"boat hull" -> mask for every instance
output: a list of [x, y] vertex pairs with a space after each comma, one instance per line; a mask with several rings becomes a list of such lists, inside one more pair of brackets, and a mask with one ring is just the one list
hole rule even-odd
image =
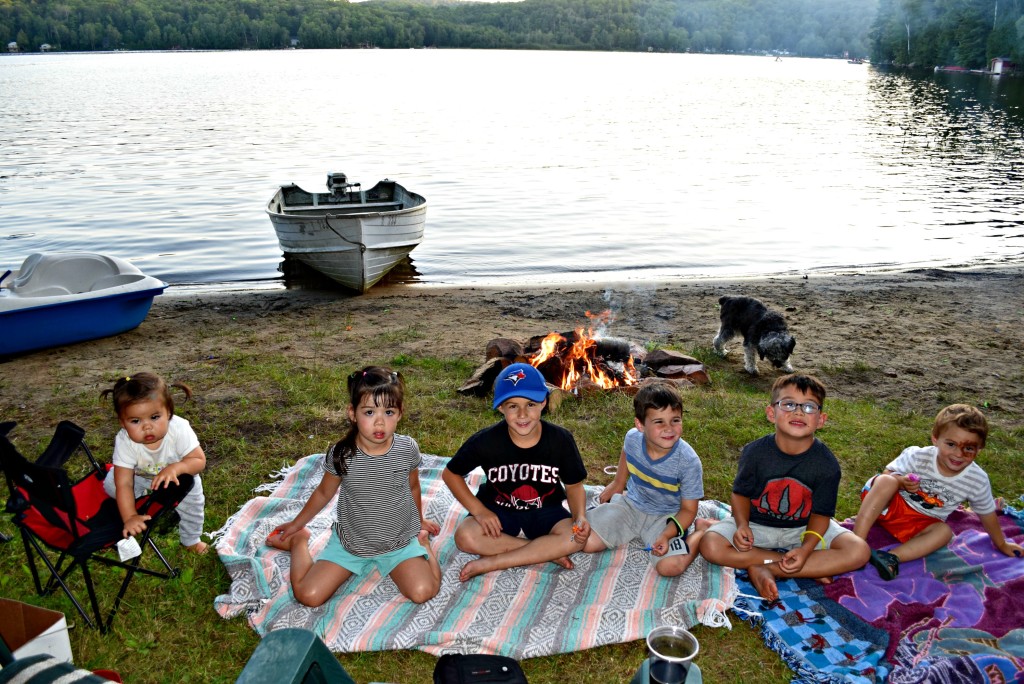
[[8, 356], [120, 334], [138, 326], [147, 316], [155, 296], [163, 292], [168, 284], [144, 274], [132, 264], [118, 258], [89, 253], [39, 253], [27, 258], [21, 268], [0, 290], [0, 356]]
[[0, 312], [0, 328], [4, 331], [0, 337], [0, 356], [7, 356], [116, 335], [138, 327], [148, 314], [155, 296], [162, 294], [164, 287], [110, 295], [80, 301], [69, 301], [5, 312]]
[[[383, 181], [366, 193], [363, 199], [349, 203], [332, 201], [329, 193], [306, 193], [293, 186], [284, 186], [272, 199], [267, 210], [284, 254], [301, 262], [348, 288], [363, 293], [375, 285], [422, 241], [426, 217], [427, 203], [421, 196], [409, 192], [396, 183]], [[289, 190], [302, 195], [302, 204], [288, 198]], [[386, 183], [388, 188], [377, 190]]]

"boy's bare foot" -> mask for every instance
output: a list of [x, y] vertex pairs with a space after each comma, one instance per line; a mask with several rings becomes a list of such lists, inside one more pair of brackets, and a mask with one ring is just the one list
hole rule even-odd
[[719, 522], [717, 519], [697, 518], [694, 523], [695, 527], [695, 531], [703, 531], [708, 529], [713, 526]]
[[749, 578], [761, 597], [769, 601], [774, 601], [778, 599], [779, 595], [774, 575], [763, 565], [753, 565], [747, 569]]
[[209, 548], [207, 544], [200, 540], [194, 544], [184, 547], [188, 550], [198, 555], [203, 555], [207, 553]]
[[[490, 572], [495, 569], [490, 562], [490, 558], [485, 556], [469, 562], [460, 570], [459, 579], [464, 582], [476, 576]], [[568, 557], [563, 557], [550, 561], [564, 568], [570, 570], [574, 569], [574, 565]]]
[[483, 557], [466, 564], [460, 571], [459, 575], [459, 579], [462, 583], [472, 578], [490, 571], [488, 564]]
[[570, 570], [574, 569], [574, 564], [568, 556], [563, 557], [559, 558], [550, 561], [556, 564], [565, 569]]
[[276, 530], [270, 534], [266, 541], [267, 545], [279, 550], [290, 551], [292, 546], [297, 540], [304, 544], [308, 542], [310, 535], [309, 531], [305, 528], [294, 533], [286, 540], [282, 542], [280, 532]]
[[823, 585], [830, 585], [833, 581], [833, 577], [821, 577], [819, 578], [815, 578], [815, 581]]

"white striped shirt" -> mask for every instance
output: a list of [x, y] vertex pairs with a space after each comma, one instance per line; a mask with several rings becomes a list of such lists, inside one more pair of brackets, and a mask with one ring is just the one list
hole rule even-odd
[[916, 473], [920, 478], [920, 493], [911, 493], [903, 490], [899, 492], [909, 506], [921, 513], [944, 521], [962, 502], [968, 501], [974, 513], [984, 515], [996, 511], [989, 478], [982, 468], [973, 462], [952, 478], [942, 475], [936, 466], [938, 449], [934, 446], [922, 447], [912, 446], [905, 449], [899, 456], [886, 466], [887, 470], [902, 474]]
[[[337, 521], [334, 528], [346, 550], [359, 557], [372, 557], [404, 547], [421, 529], [420, 514], [410, 491], [409, 475], [420, 466], [421, 456], [417, 443], [410, 436], [395, 434], [392, 446], [387, 453], [379, 456], [368, 455], [357, 448], [355, 454], [348, 463], [346, 475], [342, 478], [337, 505]], [[332, 445], [325, 455], [324, 467], [327, 472], [337, 476], [334, 466]]]

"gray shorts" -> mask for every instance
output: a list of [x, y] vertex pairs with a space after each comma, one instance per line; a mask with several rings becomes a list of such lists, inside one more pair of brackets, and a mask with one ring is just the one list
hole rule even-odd
[[[803, 542], [800, 537], [807, 527], [785, 528], [778, 528], [752, 523], [749, 526], [754, 537], [754, 546], [763, 549], [776, 549], [789, 550], [799, 547]], [[734, 517], [727, 517], [714, 525], [707, 531], [719, 534], [732, 544], [737, 527]], [[843, 527], [832, 518], [824, 535], [825, 547], [830, 548], [833, 540], [840, 535], [851, 531]], [[821, 542], [815, 538], [818, 543], [815, 548], [820, 550]]]
[[[638, 538], [648, 547], [652, 546], [664, 530], [667, 523], [668, 514], [650, 514], [640, 511], [623, 495], [615, 494], [609, 503], [602, 504], [587, 512], [587, 518], [592, 528], [607, 548], [616, 548]], [[685, 540], [685, 535], [680, 535], [669, 541], [669, 549], [664, 556], [649, 556], [654, 564], [669, 556], [687, 554], [689, 550]]]

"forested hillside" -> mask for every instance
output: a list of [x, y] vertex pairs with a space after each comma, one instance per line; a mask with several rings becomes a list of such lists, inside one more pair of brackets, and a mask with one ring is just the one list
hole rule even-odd
[[61, 51], [184, 49], [246, 49], [378, 47], [406, 47], [728, 52], [745, 53], [777, 51], [806, 56], [869, 56], [873, 61], [923, 65], [950, 64], [978, 68], [994, 55], [1024, 60], [1024, 0], [527, 0], [509, 3], [381, 0], [359, 3], [327, 0], [0, 0], [0, 46], [14, 41], [22, 51], [37, 51], [44, 44]]
[[1009, 57], [1019, 63], [1024, 63], [1024, 0], [880, 0], [877, 18], [872, 29], [871, 60], [924, 66], [955, 65], [970, 68], [983, 68], [991, 57]]
[[517, 3], [463, 3], [441, 4], [382, 2], [351, 3], [331, 0], [103, 0], [0, 0], [0, 41], [16, 41], [22, 50], [37, 51], [43, 43], [62, 51], [173, 49], [219, 49], [338, 48], [370, 45], [383, 48], [431, 47], [458, 48], [645, 50], [728, 52], [781, 51], [810, 56], [853, 54], [867, 55], [867, 32], [875, 16], [877, 0], [527, 0]]

